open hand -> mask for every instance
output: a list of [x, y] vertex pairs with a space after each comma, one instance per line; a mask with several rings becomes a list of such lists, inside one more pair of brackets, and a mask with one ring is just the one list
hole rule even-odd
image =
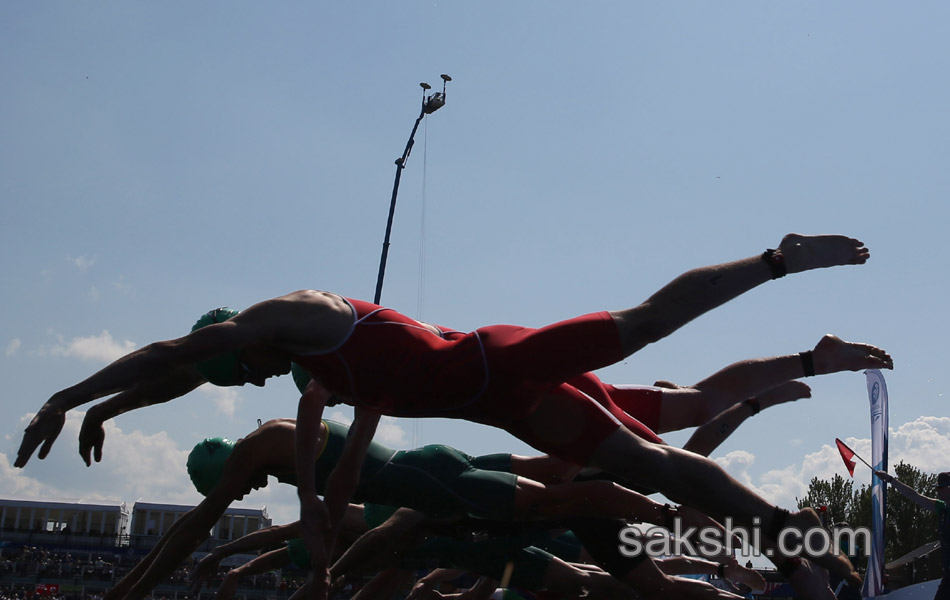
[[79, 452], [84, 461], [87, 466], [91, 466], [91, 461], [93, 457], [96, 463], [101, 462], [105, 434], [102, 421], [94, 407], [87, 412], [82, 424], [79, 436]]
[[42, 444], [37, 457], [44, 460], [49, 453], [54, 442], [65, 424], [65, 411], [52, 404], [50, 400], [42, 407], [25, 430], [23, 440], [20, 446], [14, 466], [21, 468], [25, 466], [35, 450]]

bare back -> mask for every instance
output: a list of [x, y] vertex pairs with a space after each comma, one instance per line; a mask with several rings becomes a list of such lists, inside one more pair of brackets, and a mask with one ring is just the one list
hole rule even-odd
[[344, 341], [351, 331], [355, 318], [352, 308], [341, 296], [329, 292], [310, 290], [302, 290], [261, 302], [250, 307], [233, 319], [237, 324], [261, 328], [261, 340], [292, 354], [322, 352], [332, 349]]
[[[239, 443], [252, 459], [255, 469], [277, 477], [295, 473], [295, 449], [294, 442], [296, 427], [296, 420], [291, 418], [281, 418], [267, 421], [244, 438]], [[319, 448], [325, 444], [326, 426], [322, 421], [318, 430], [316, 443]], [[246, 462], [242, 466], [248, 468]]]

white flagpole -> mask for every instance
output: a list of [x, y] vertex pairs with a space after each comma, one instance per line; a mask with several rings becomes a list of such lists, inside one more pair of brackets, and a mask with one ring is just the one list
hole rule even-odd
[[865, 370], [870, 407], [872, 451], [871, 455], [872, 471], [871, 498], [872, 536], [871, 546], [862, 594], [864, 598], [872, 598], [883, 594], [884, 557], [884, 540], [886, 505], [886, 484], [873, 472], [876, 470], [887, 471], [888, 399], [886, 385], [881, 371], [876, 369]]

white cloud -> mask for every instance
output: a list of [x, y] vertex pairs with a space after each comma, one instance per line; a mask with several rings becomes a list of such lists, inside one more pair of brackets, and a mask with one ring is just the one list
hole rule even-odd
[[127, 496], [134, 498], [162, 498], [166, 501], [185, 502], [194, 500], [194, 494], [187, 476], [185, 465], [190, 450], [180, 450], [165, 431], [147, 435], [139, 431], [124, 433], [112, 422], [108, 422], [105, 429], [110, 451], [106, 459], [110, 474], [120, 480]]
[[85, 255], [77, 257], [66, 256], [66, 260], [71, 263], [77, 268], [81, 271], [85, 272], [95, 264], [96, 260], [95, 258], [91, 258]]
[[[202, 498], [191, 484], [185, 467], [191, 447], [182, 449], [164, 430], [150, 435], [138, 430], [127, 432], [120, 428], [113, 419], [103, 423], [105, 434], [102, 462], [85, 469], [74, 448], [85, 412], [70, 411], [57, 443], [45, 461], [39, 461], [35, 455], [24, 469], [13, 468], [12, 458], [0, 452], [0, 487], [4, 496], [47, 500], [124, 501], [130, 505], [137, 501], [178, 504], [189, 506], [199, 503]], [[296, 492], [291, 486], [279, 484], [271, 477], [268, 486], [251, 494], [235, 505], [254, 508], [265, 506], [276, 523], [295, 521], [299, 514]], [[21, 418], [18, 430], [22, 430], [34, 415], [28, 414]]]
[[6, 356], [11, 356], [15, 354], [21, 345], [21, 340], [17, 338], [13, 338], [7, 346], [5, 352]]
[[[835, 445], [827, 444], [816, 451], [805, 455], [798, 464], [793, 464], [781, 469], [773, 469], [754, 479], [748, 472], [755, 460], [755, 455], [744, 451], [731, 452], [716, 460], [729, 474], [773, 503], [788, 508], [795, 508], [796, 500], [807, 493], [808, 485], [812, 478], [830, 479], [837, 475], [849, 477]], [[888, 446], [889, 463], [891, 467], [901, 461], [930, 473], [947, 470], [946, 456], [950, 455], [950, 417], [930, 417], [924, 416], [890, 430]], [[844, 442], [861, 457], [869, 461], [871, 452], [871, 439], [845, 438]], [[870, 482], [870, 470], [858, 461], [854, 477], [856, 487]]]
[[123, 293], [127, 292], [132, 289], [132, 286], [124, 280], [124, 276], [120, 276], [120, 278], [112, 284], [114, 289], [118, 291]]
[[136, 349], [136, 343], [127, 340], [123, 341], [114, 340], [108, 330], [103, 330], [99, 335], [76, 337], [69, 341], [60, 338], [59, 343], [53, 346], [41, 348], [38, 353], [42, 356], [63, 356], [103, 362], [111, 362]]
[[[889, 438], [889, 459], [892, 465], [901, 460], [927, 472], [937, 472], [947, 470], [948, 466], [946, 458], [950, 453], [950, 417], [920, 417], [915, 420], [900, 426], [896, 430], [892, 429]], [[868, 450], [870, 445], [868, 441]]]
[[339, 410], [335, 410], [328, 417], [328, 419], [345, 425], [349, 425], [352, 423], [352, 419]]
[[229, 418], [233, 418], [238, 407], [241, 402], [241, 397], [238, 389], [230, 387], [222, 387], [211, 384], [205, 384], [197, 388], [200, 392], [209, 397], [219, 413], [223, 414]]
[[87, 300], [94, 303], [99, 301], [101, 297], [101, 293], [97, 287], [93, 285], [87, 292], [86, 295]]
[[[408, 436], [406, 430], [401, 427], [397, 418], [387, 416], [383, 416], [377, 428], [374, 440], [382, 444], [396, 448], [405, 448], [408, 443]], [[352, 419], [339, 410], [335, 410], [325, 418], [347, 425], [352, 425]]]
[[[35, 455], [24, 469], [12, 468], [6, 454], [0, 454], [0, 488], [7, 494], [22, 497], [51, 499], [80, 498], [87, 501], [109, 501], [122, 500], [132, 503], [139, 498], [152, 502], [165, 502], [190, 505], [199, 501], [200, 497], [190, 484], [185, 466], [189, 450], [181, 450], [165, 431], [147, 435], [139, 431], [125, 432], [111, 420], [104, 422], [105, 439], [103, 450], [103, 461], [86, 470], [74, 449], [85, 413], [70, 410], [56, 446], [68, 445], [68, 451], [55, 447], [45, 461], [39, 461]], [[20, 430], [32, 418], [33, 414], [22, 417]]]
[[35, 479], [27, 476], [24, 470], [13, 467], [10, 461], [5, 453], [0, 453], [0, 489], [4, 489], [4, 495], [21, 498], [39, 498], [55, 496], [59, 495], [57, 491]]
[[397, 419], [392, 417], [382, 417], [377, 429], [375, 439], [383, 444], [397, 448], [404, 447], [407, 441], [407, 436], [406, 432], [398, 423]]
[[715, 459], [718, 464], [735, 478], [745, 485], [751, 485], [751, 479], [747, 471], [755, 461], [755, 457], [752, 453], [741, 450], [730, 452], [723, 456]]

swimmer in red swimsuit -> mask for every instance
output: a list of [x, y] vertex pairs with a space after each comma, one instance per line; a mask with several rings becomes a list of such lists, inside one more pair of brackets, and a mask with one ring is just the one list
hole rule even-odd
[[[619, 360], [664, 337], [700, 315], [774, 278], [807, 270], [866, 262], [870, 254], [860, 241], [842, 236], [785, 235], [778, 248], [750, 258], [685, 272], [636, 307], [620, 311], [596, 313], [536, 330], [504, 326], [482, 328], [455, 341], [443, 339], [439, 330], [390, 311], [381, 311], [364, 304], [356, 306], [335, 294], [308, 290], [261, 302], [233, 318], [198, 329], [183, 338], [153, 343], [116, 361], [89, 378], [52, 396], [27, 428], [15, 465], [21, 468], [40, 444], [40, 458], [45, 457], [62, 427], [66, 410], [137, 385], [161, 385], [173, 379], [185, 394], [207, 378], [194, 365], [210, 362], [235, 365], [219, 382], [263, 384], [268, 377], [288, 373], [292, 359], [305, 364], [337, 353], [367, 332], [357, 357], [347, 352], [345, 366], [357, 370], [346, 375], [309, 364], [328, 392], [347, 395], [356, 408], [350, 447], [322, 504], [313, 492], [304, 466], [299, 484], [303, 519], [314, 536], [323, 528], [321, 516], [336, 524], [354, 485], [361, 458], [382, 412], [456, 417], [503, 427], [545, 452], [601, 468], [629, 482], [644, 485], [720, 519], [730, 514], [741, 525], [765, 524], [765, 539], [772, 543], [785, 526], [802, 531], [820, 522], [810, 510], [790, 514], [773, 506], [726, 474], [716, 463], [682, 450], [647, 442], [626, 429], [568, 380]], [[303, 396], [298, 415], [298, 460], [306, 466], [316, 451], [307, 433], [317, 426], [329, 393], [312, 384], [313, 392]], [[814, 557], [853, 581], [861, 579], [844, 557]], [[811, 367], [815, 374], [843, 370], [816, 346]], [[863, 368], [893, 366], [889, 355], [867, 345]], [[788, 365], [790, 379], [807, 374], [808, 366], [802, 361]], [[307, 542], [320, 560], [317, 536]], [[369, 317], [365, 326], [354, 327], [361, 317]]]

